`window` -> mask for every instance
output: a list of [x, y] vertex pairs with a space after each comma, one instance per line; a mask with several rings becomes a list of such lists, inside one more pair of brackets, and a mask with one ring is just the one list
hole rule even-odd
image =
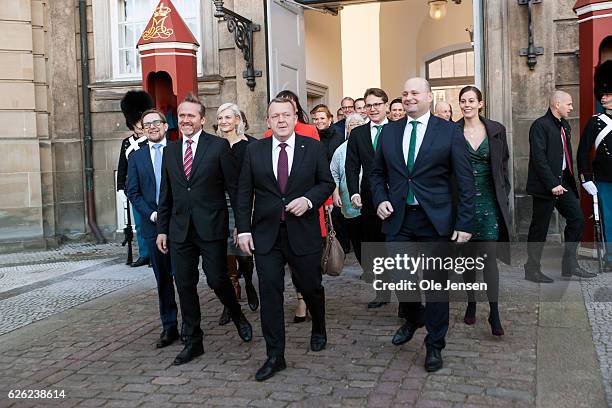
[[[113, 37], [115, 46], [113, 56], [113, 78], [137, 78], [141, 76], [140, 61], [136, 44], [150, 19], [159, 0], [111, 0], [116, 2], [116, 23]], [[200, 0], [174, 0], [173, 3], [196, 39], [201, 43], [200, 26]], [[198, 74], [201, 74], [201, 48], [197, 52], [198, 60]]]

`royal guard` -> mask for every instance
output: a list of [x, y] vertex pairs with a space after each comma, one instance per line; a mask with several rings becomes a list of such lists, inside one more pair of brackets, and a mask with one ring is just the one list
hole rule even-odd
[[128, 215], [125, 232], [129, 229], [124, 242], [129, 244], [128, 255], [128, 262], [131, 266], [136, 267], [150, 264], [150, 259], [147, 248], [144, 241], [139, 234], [140, 230], [140, 217], [136, 210], [133, 212], [134, 218], [134, 223], [136, 228], [139, 253], [139, 257], [135, 262], [131, 262], [131, 224], [129, 216], [130, 211], [126, 196], [124, 192], [126, 185], [128, 169], [128, 159], [131, 153], [140, 149], [140, 147], [147, 144], [147, 139], [144, 134], [141, 119], [143, 112], [154, 107], [154, 102], [150, 95], [143, 91], [136, 91], [132, 90], [127, 92], [121, 100], [120, 106], [126, 120], [126, 125], [133, 133], [122, 141], [117, 173], [117, 190], [126, 206]]
[[[604, 258], [606, 271], [612, 270], [612, 219], [612, 60], [607, 60], [599, 65], [595, 72], [594, 83], [594, 91], [596, 99], [601, 103], [603, 112], [595, 115], [588, 121], [580, 139], [577, 155], [577, 161], [580, 178], [583, 187], [590, 195], [598, 197], [603, 227], [603, 238], [605, 242], [605, 253]], [[594, 158], [591, 162], [591, 153], [594, 148], [595, 152]]]

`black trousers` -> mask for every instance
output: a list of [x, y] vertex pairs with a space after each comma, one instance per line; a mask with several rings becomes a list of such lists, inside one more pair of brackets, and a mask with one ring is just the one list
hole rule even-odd
[[282, 223], [275, 244], [267, 254], [255, 254], [255, 262], [258, 274], [261, 306], [261, 323], [263, 335], [266, 342], [267, 357], [284, 355], [285, 343], [284, 304], [284, 287], [285, 265], [289, 265], [292, 271], [292, 280], [298, 291], [303, 297], [312, 317], [312, 334], [325, 334], [325, 298], [320, 265], [322, 250], [312, 254], [304, 255], [296, 255], [290, 248], [286, 226]]
[[[428, 334], [425, 339], [426, 345], [442, 350], [445, 346], [445, 336], [448, 330], [449, 322], [449, 306], [448, 301], [439, 301], [445, 297], [444, 291], [437, 291], [430, 296], [436, 301], [429, 301], [427, 294], [425, 307], [418, 301], [406, 302], [402, 305], [406, 313], [406, 321], [415, 325], [425, 324]], [[409, 242], [444, 243], [449, 241], [449, 237], [439, 235], [421, 206], [407, 206], [401, 229], [396, 235], [386, 237], [388, 242]], [[446, 287], [447, 274], [443, 271], [433, 269], [423, 271], [424, 279], [441, 283], [442, 287]], [[432, 252], [430, 247], [428, 251], [433, 256], [437, 252]], [[415, 253], [407, 255], [414, 257]]]
[[227, 272], [227, 239], [211, 241], [203, 241], [197, 234], [194, 228], [191, 224], [185, 242], [170, 242], [171, 257], [175, 268], [175, 281], [179, 297], [183, 324], [183, 335], [187, 342], [202, 342], [203, 333], [200, 326], [201, 316], [199, 298], [197, 290], [199, 279], [198, 263], [201, 256], [203, 269], [206, 276], [208, 286], [212, 289], [220, 300], [229, 309], [233, 319], [237, 319], [241, 313], [241, 308], [235, 297], [235, 293]]
[[563, 185], [568, 191], [562, 195], [554, 198], [547, 198], [533, 197], [533, 213], [528, 235], [528, 258], [525, 268], [529, 270], [539, 270], [544, 245], [548, 231], [551, 216], [555, 207], [566, 220], [566, 226], [564, 232], [565, 245], [562, 266], [563, 270], [575, 268], [578, 265], [576, 257], [577, 248], [581, 240], [584, 226], [584, 217], [580, 207], [578, 198], [565, 181]]
[[361, 264], [361, 245], [363, 240], [364, 234], [364, 224], [361, 216], [350, 218], [343, 218], [345, 223], [348, 238], [354, 250], [355, 255], [359, 263]]
[[174, 274], [169, 254], [164, 254], [157, 249], [155, 238], [146, 238], [145, 240], [152, 265], [153, 270], [156, 278], [159, 304], [159, 309], [163, 330], [168, 331], [177, 329], [177, 315], [178, 309], [175, 299]]

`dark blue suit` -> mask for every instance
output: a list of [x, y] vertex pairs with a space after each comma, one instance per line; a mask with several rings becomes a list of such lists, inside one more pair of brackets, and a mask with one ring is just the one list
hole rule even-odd
[[171, 265], [170, 256], [162, 253], [156, 248], [157, 227], [150, 219], [153, 212], [157, 211], [158, 206], [156, 202], [156, 183], [153, 165], [150, 154], [150, 148], [148, 144], [132, 154], [128, 162], [128, 179], [126, 193], [135, 210], [142, 217], [141, 232], [148, 248], [157, 282], [159, 301], [160, 316], [164, 330], [169, 331], [177, 328], [177, 305], [175, 299], [175, 294], [173, 278], [173, 270]]
[[[411, 173], [409, 171], [403, 153], [402, 142], [405, 129], [408, 125], [408, 138], [412, 128], [408, 117], [384, 126], [379, 139], [370, 178], [374, 208], [384, 201], [390, 201], [394, 212], [382, 223], [382, 230], [389, 242], [448, 242], [453, 230], [471, 233], [474, 213], [474, 180], [465, 139], [457, 125], [431, 115]], [[424, 317], [420, 302], [409, 302], [407, 321], [420, 326], [425, 323], [428, 333], [426, 340], [427, 345], [440, 349], [444, 348], [449, 316], [448, 302], [441, 301], [448, 295], [437, 293], [435, 302], [428, 301]], [[446, 274], [442, 271], [424, 271], [425, 278], [440, 281], [446, 286]], [[419, 206], [409, 206], [406, 202], [410, 185]], [[454, 177], [458, 195], [457, 206], [453, 204]]]

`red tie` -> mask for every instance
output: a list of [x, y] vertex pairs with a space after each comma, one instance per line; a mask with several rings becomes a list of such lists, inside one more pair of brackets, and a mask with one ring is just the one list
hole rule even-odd
[[190, 139], [188, 139], [184, 141], [188, 144], [187, 145], [184, 156], [184, 170], [187, 181], [188, 179], [189, 181], [192, 168], [193, 157], [193, 153], [191, 145], [194, 141]]
[[570, 172], [570, 173], [573, 177], [573, 172], [567, 145], [565, 132], [563, 126], [561, 126], [561, 133], [562, 139], [565, 158], [566, 163], [566, 167]]

